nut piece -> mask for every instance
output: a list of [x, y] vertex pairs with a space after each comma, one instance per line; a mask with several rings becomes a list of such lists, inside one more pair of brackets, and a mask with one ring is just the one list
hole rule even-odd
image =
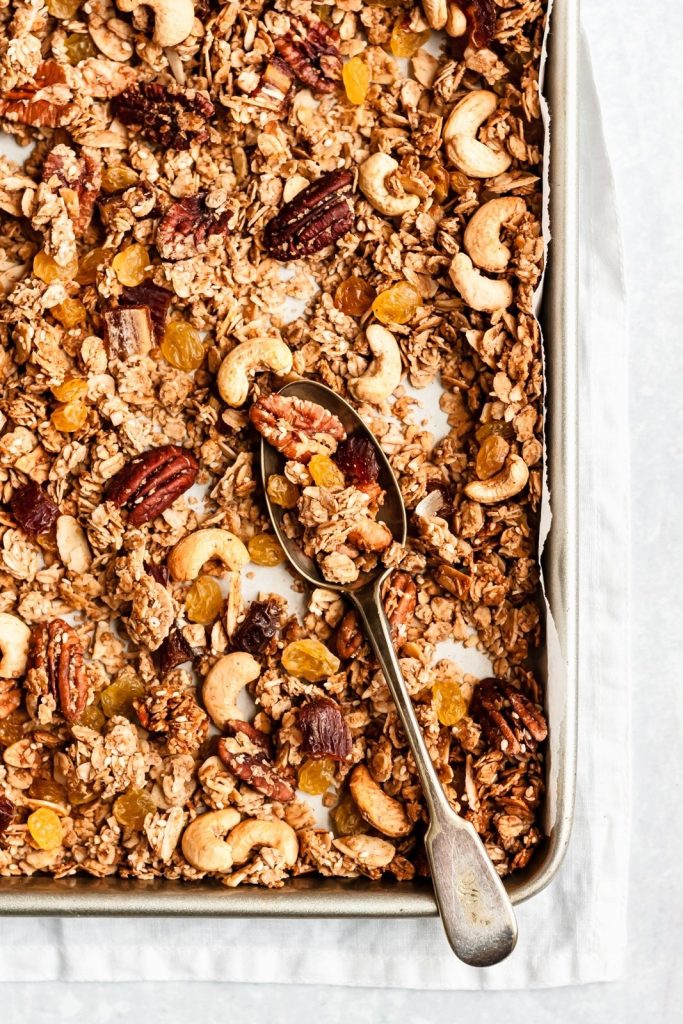
[[350, 543], [361, 550], [367, 552], [382, 552], [393, 542], [393, 535], [387, 526], [383, 523], [363, 516], [354, 528], [348, 532], [347, 537]]
[[87, 682], [83, 668], [83, 653], [79, 637], [71, 626], [59, 617], [48, 623], [41, 623], [33, 629], [29, 658], [31, 666], [27, 678], [27, 688], [36, 699], [35, 703], [40, 704], [42, 698], [49, 696], [54, 699], [60, 712], [68, 722], [76, 722], [85, 708], [87, 700]]
[[23, 676], [26, 670], [31, 632], [30, 628], [18, 617], [5, 612], [0, 612], [0, 679], [17, 678]]
[[258, 337], [243, 342], [235, 347], [223, 360], [218, 372], [217, 383], [220, 394], [226, 403], [233, 407], [240, 407], [248, 398], [250, 374], [268, 369], [279, 375], [287, 374], [292, 370], [293, 360], [291, 351], [283, 341], [274, 337]]
[[442, 30], [446, 25], [448, 14], [448, 7], [447, 0], [422, 0], [422, 5], [425, 17], [430, 27], [435, 30]]
[[408, 835], [411, 831], [413, 826], [402, 805], [399, 801], [387, 795], [373, 779], [367, 767], [362, 763], [354, 768], [350, 781], [351, 794], [363, 818], [376, 829], [386, 835], [396, 838]]
[[529, 470], [523, 459], [516, 455], [510, 455], [501, 470], [489, 479], [472, 481], [465, 486], [464, 491], [468, 498], [481, 504], [493, 504], [513, 497], [523, 490], [529, 480]]
[[467, 18], [456, 2], [449, 2], [448, 7], [447, 18], [445, 28], [446, 33], [453, 38], [459, 38], [466, 34], [467, 28]]
[[194, 143], [207, 142], [209, 135], [206, 124], [216, 111], [207, 94], [191, 89], [169, 88], [157, 82], [137, 82], [112, 99], [112, 111], [119, 120], [131, 130], [140, 133], [142, 137], [170, 149], [187, 150]]
[[443, 128], [443, 139], [449, 159], [462, 171], [471, 177], [491, 178], [503, 173], [507, 170], [511, 162], [510, 154], [502, 150], [494, 150], [477, 139], [476, 135], [482, 123], [493, 114], [497, 106], [497, 95], [489, 90], [472, 90], [452, 110]]
[[229, 531], [218, 528], [209, 528], [196, 531], [183, 539], [174, 547], [168, 557], [168, 567], [173, 579], [177, 581], [196, 580], [206, 562], [218, 561], [228, 570], [239, 570], [249, 562], [249, 554], [243, 542]]
[[295, 831], [284, 821], [277, 819], [270, 820], [246, 819], [238, 824], [227, 838], [232, 851], [232, 856], [234, 864], [243, 864], [248, 860], [254, 848], [268, 847], [277, 850], [282, 856], [287, 867], [293, 866], [297, 860], [299, 849], [298, 841]]
[[466, 251], [477, 266], [489, 272], [501, 272], [506, 269], [511, 257], [510, 248], [500, 241], [500, 232], [505, 223], [524, 214], [527, 206], [521, 197], [507, 196], [492, 199], [477, 210], [466, 226], [463, 240]]
[[175, 46], [183, 42], [192, 30], [194, 22], [194, 0], [116, 0], [117, 7], [124, 12], [134, 12], [140, 5], [151, 7], [155, 15], [155, 22], [153, 36], [154, 41], [162, 48]]
[[349, 389], [358, 400], [378, 405], [391, 396], [400, 383], [402, 374], [402, 366], [400, 350], [395, 337], [390, 331], [378, 324], [371, 324], [366, 331], [366, 338], [374, 358], [365, 374], [349, 383]]
[[306, 755], [317, 758], [329, 758], [339, 761], [349, 760], [352, 748], [352, 737], [340, 707], [335, 701], [328, 698], [315, 698], [301, 707], [299, 715], [299, 724], [302, 735], [301, 751]]
[[222, 731], [231, 720], [240, 720], [242, 713], [236, 703], [239, 694], [247, 684], [257, 679], [261, 671], [261, 666], [249, 653], [235, 652], [222, 657], [212, 666], [204, 680], [202, 694], [205, 707], [213, 722]]
[[[55, 60], [48, 60], [40, 63], [33, 79], [17, 85], [0, 97], [0, 116], [6, 117], [8, 121], [26, 125], [54, 128], [66, 123], [76, 110], [76, 106], [72, 101], [71, 93], [66, 84], [67, 80], [64, 68]], [[24, 45], [26, 45], [29, 34], [25, 29]]]
[[118, 508], [125, 506], [130, 508], [129, 525], [138, 526], [150, 521], [167, 508], [194, 483], [200, 466], [192, 453], [180, 446], [167, 445], [147, 451], [136, 457], [119, 471], [110, 481], [106, 497]]
[[103, 315], [104, 325], [104, 335], [110, 356], [124, 362], [133, 356], [148, 354], [152, 347], [152, 326], [149, 308], [143, 306], [127, 306], [129, 307], [106, 310]]
[[72, 515], [60, 515], [56, 522], [56, 541], [59, 555], [66, 569], [76, 574], [82, 574], [89, 571], [92, 561], [92, 555], [85, 532], [79, 523]]
[[218, 742], [218, 754], [222, 761], [234, 775], [270, 799], [283, 803], [291, 802], [295, 795], [295, 791], [289, 783], [278, 774], [268, 754], [264, 751], [262, 743], [254, 742], [246, 729], [235, 730], [235, 736], [221, 738]]
[[378, 837], [359, 834], [340, 837], [333, 840], [333, 845], [343, 853], [359, 863], [363, 867], [371, 869], [385, 868], [392, 861], [396, 853], [395, 847], [386, 840], [381, 839]]
[[76, 237], [81, 237], [90, 222], [100, 188], [101, 176], [101, 167], [99, 159], [85, 154], [79, 158], [74, 150], [62, 143], [53, 148], [45, 160], [41, 180], [61, 195], [65, 202], [69, 216], [72, 221]]
[[240, 821], [239, 812], [232, 808], [229, 808], [199, 815], [185, 830], [181, 845], [183, 854], [188, 862], [199, 871], [225, 873], [231, 870], [233, 863], [232, 848], [228, 841], [228, 834]]
[[359, 172], [359, 187], [374, 208], [383, 214], [390, 217], [402, 215], [417, 208], [420, 202], [419, 196], [411, 194], [406, 194], [399, 196], [391, 194], [386, 188], [386, 179], [398, 169], [399, 165], [395, 159], [383, 152], [377, 152], [368, 157], [360, 167]]
[[404, 571], [399, 570], [393, 572], [389, 579], [382, 596], [384, 608], [391, 630], [393, 643], [399, 650], [405, 641], [407, 629], [407, 620], [414, 612], [417, 601], [417, 588], [414, 580], [410, 574]]
[[287, 262], [315, 254], [340, 238], [354, 226], [353, 209], [348, 201], [353, 185], [353, 173], [349, 170], [339, 170], [326, 173], [295, 196], [265, 227], [263, 237], [264, 246], [269, 256], [282, 262]]
[[321, 406], [315, 403], [295, 398], [286, 398], [276, 394], [258, 398], [250, 409], [250, 420], [265, 440], [289, 459], [307, 464], [314, 454], [332, 455], [336, 450], [337, 443], [346, 438], [346, 432], [340, 420]]
[[484, 679], [475, 689], [469, 708], [469, 715], [480, 723], [488, 740], [507, 753], [518, 755], [528, 751], [534, 752], [539, 744], [546, 739], [548, 730], [544, 715], [541, 710], [513, 686], [495, 678]]
[[498, 310], [506, 309], [511, 305], [513, 298], [513, 290], [508, 281], [501, 279], [493, 279], [485, 277], [474, 267], [471, 258], [461, 251], [453, 258], [449, 271], [452, 282], [464, 300], [472, 309], [482, 312], [494, 312]]
[[173, 261], [183, 260], [207, 253], [213, 238], [223, 235], [229, 230], [231, 215], [230, 210], [224, 209], [222, 213], [208, 205], [206, 193], [199, 193], [172, 203], [160, 221], [157, 229], [155, 241], [161, 259]]
[[275, 40], [275, 48], [281, 59], [302, 82], [317, 92], [326, 93], [333, 92], [341, 77], [342, 63], [338, 47], [340, 37], [336, 29], [319, 20], [290, 17], [290, 31]]

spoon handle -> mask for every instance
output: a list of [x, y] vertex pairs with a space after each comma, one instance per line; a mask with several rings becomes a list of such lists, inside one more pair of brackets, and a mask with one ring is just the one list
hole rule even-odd
[[513, 951], [517, 937], [517, 927], [513, 909], [504, 887], [474, 827], [451, 808], [430, 757], [391, 639], [390, 628], [380, 599], [381, 578], [371, 587], [349, 594], [359, 612], [393, 698], [408, 742], [412, 752], [430, 815], [430, 824], [425, 841], [439, 913], [451, 948], [462, 961], [475, 966], [489, 966], [501, 961]]

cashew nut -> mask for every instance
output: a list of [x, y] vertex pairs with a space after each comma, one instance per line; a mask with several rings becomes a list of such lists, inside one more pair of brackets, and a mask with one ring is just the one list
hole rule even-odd
[[394, 846], [386, 840], [377, 837], [358, 834], [354, 835], [344, 836], [333, 840], [333, 845], [343, 853], [367, 868], [373, 869], [386, 867], [394, 858], [396, 851]]
[[192, 866], [201, 871], [225, 873], [231, 870], [233, 863], [233, 854], [228, 835], [241, 819], [239, 813], [234, 807], [203, 814], [194, 819], [185, 830], [182, 839], [182, 851], [186, 859]]
[[511, 498], [523, 490], [529, 480], [529, 470], [523, 459], [515, 454], [509, 457], [501, 470], [487, 480], [475, 480], [466, 485], [464, 489], [466, 495], [472, 500], [481, 504], [493, 504]]
[[402, 215], [417, 208], [420, 202], [419, 196], [411, 194], [400, 196], [394, 196], [388, 192], [385, 182], [388, 176], [394, 172], [399, 166], [398, 162], [386, 153], [378, 152], [368, 157], [360, 167], [358, 184], [360, 189], [375, 209], [389, 217]]
[[473, 309], [482, 312], [492, 312], [508, 308], [513, 298], [512, 288], [508, 281], [501, 279], [493, 279], [483, 276], [474, 266], [469, 256], [462, 252], [457, 254], [452, 261], [449, 272], [453, 284], [467, 304]]
[[448, 7], [447, 0], [422, 0], [422, 5], [425, 17], [430, 27], [435, 30], [442, 30], [446, 25], [448, 14]]
[[269, 847], [275, 849], [283, 856], [286, 866], [291, 867], [297, 860], [299, 849], [298, 839], [294, 830], [285, 822], [279, 819], [265, 820], [251, 818], [242, 821], [233, 829], [228, 837], [228, 842], [231, 848], [233, 862], [237, 865], [245, 863], [249, 858], [253, 848]]
[[478, 267], [490, 272], [501, 272], [505, 270], [511, 257], [510, 248], [500, 240], [501, 227], [513, 218], [521, 216], [526, 210], [526, 204], [521, 197], [507, 196], [492, 199], [478, 209], [467, 224], [464, 234], [464, 248]]
[[92, 556], [85, 532], [76, 519], [69, 515], [62, 515], [57, 518], [56, 525], [56, 541], [59, 554], [63, 564], [69, 571], [80, 574], [85, 573], [89, 570], [92, 562]]
[[445, 28], [447, 34], [454, 38], [458, 38], [464, 35], [467, 30], [467, 20], [466, 16], [459, 6], [452, 2], [448, 4], [448, 10]]
[[0, 612], [0, 652], [2, 656], [0, 660], [0, 679], [16, 678], [22, 676], [26, 670], [31, 630], [20, 618], [5, 612]]
[[477, 139], [476, 135], [482, 123], [495, 112], [497, 104], [496, 94], [487, 90], [472, 90], [452, 110], [443, 129], [443, 138], [449, 158], [458, 168], [471, 177], [486, 178], [494, 177], [507, 170], [511, 162], [511, 156], [503, 150], [494, 150]]
[[259, 337], [240, 343], [225, 357], [218, 372], [217, 382], [219, 391], [225, 402], [232, 407], [239, 407], [246, 401], [249, 391], [249, 375], [259, 370], [269, 369], [280, 375], [289, 373], [293, 365], [293, 357], [291, 351], [283, 341], [274, 337]]
[[376, 404], [380, 404], [391, 395], [401, 382], [402, 368], [400, 349], [395, 337], [390, 331], [378, 324], [372, 324], [367, 328], [366, 338], [374, 358], [365, 374], [349, 383], [349, 388], [354, 396], [360, 401]]
[[175, 46], [184, 41], [192, 30], [194, 22], [194, 0], [116, 0], [117, 7], [124, 12], [132, 12], [142, 5], [151, 7], [155, 15], [155, 22], [153, 36], [154, 41], [162, 48]]
[[413, 826], [401, 803], [385, 793], [372, 777], [367, 767], [362, 763], [354, 768], [350, 781], [351, 794], [363, 818], [379, 831], [388, 836], [396, 838], [410, 834]]
[[175, 545], [168, 557], [168, 568], [174, 580], [183, 581], [196, 579], [204, 565], [210, 561], [219, 561], [228, 569], [239, 570], [249, 562], [249, 554], [244, 544], [231, 532], [217, 528], [206, 528], [194, 532]]
[[235, 652], [220, 658], [212, 667], [205, 678], [202, 692], [205, 708], [215, 725], [222, 730], [230, 719], [241, 719], [243, 715], [236, 703], [239, 694], [249, 682], [256, 680], [260, 676], [261, 666], [249, 653]]

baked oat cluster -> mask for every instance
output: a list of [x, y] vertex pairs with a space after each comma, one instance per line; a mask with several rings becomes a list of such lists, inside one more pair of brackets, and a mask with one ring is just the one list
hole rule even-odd
[[[532, 301], [544, 258], [540, 225], [542, 141], [538, 78], [546, 5], [540, 0], [430, 0], [372, 4], [359, 0], [249, 0], [221, 3], [216, 0], [10, 0], [0, 10], [0, 128], [31, 149], [23, 165], [0, 157], [0, 417], [0, 873], [199, 879], [277, 886], [300, 874], [409, 878], [428, 872], [421, 840], [427, 823], [416, 774], [388, 692], [353, 611], [332, 591], [305, 593], [307, 613], [299, 618], [277, 592], [244, 601], [242, 582], [284, 559], [268, 520], [257, 467], [259, 430], [280, 432], [286, 472], [266, 484], [331, 580], [343, 580], [377, 557], [393, 569], [383, 600], [431, 755], [453, 806], [475, 824], [501, 876], [527, 865], [539, 841], [546, 730], [540, 686], [528, 663], [540, 641], [538, 524], [542, 479], [542, 355]], [[411, 518], [408, 544], [362, 545], [351, 530], [382, 530], [371, 458], [325, 414], [284, 404], [277, 387], [297, 374], [318, 379], [354, 404], [377, 437], [397, 477]], [[489, 655], [493, 676], [478, 681], [440, 653], [443, 641], [460, 641]], [[421, 401], [428, 385], [438, 385], [446, 436], [430, 433]], [[330, 810], [332, 828], [320, 827], [309, 794]]]

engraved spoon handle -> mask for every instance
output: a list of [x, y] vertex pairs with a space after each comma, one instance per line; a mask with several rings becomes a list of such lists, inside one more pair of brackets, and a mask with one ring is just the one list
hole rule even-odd
[[475, 966], [489, 966], [502, 960], [512, 952], [517, 938], [517, 927], [513, 909], [504, 887], [474, 827], [451, 808], [430, 758], [392, 642], [389, 625], [381, 601], [381, 577], [372, 586], [348, 595], [353, 601], [362, 619], [396, 706], [405, 734], [413, 755], [430, 815], [430, 822], [425, 841], [439, 913], [451, 948], [462, 961]]

